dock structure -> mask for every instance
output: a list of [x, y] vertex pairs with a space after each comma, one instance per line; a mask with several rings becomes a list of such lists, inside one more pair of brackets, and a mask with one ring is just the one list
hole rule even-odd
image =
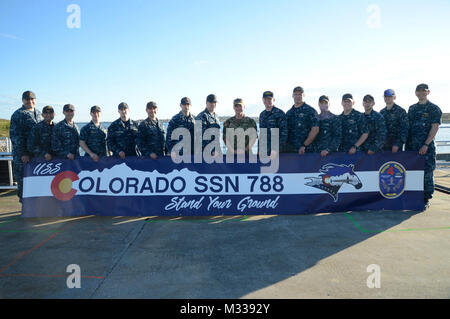
[[[14, 190], [4, 190], [0, 195], [0, 298], [276, 298], [450, 298], [450, 223], [449, 194], [436, 191], [429, 208], [425, 212], [409, 211], [387, 211], [327, 213], [312, 215], [175, 217], [109, 217], [87, 216], [67, 218], [21, 218], [20, 205]], [[450, 186], [450, 171], [436, 170], [436, 183]], [[70, 276], [77, 265], [80, 271], [80, 288], [69, 288]], [[381, 275], [378, 288], [370, 283], [373, 269], [378, 269]]]
[[12, 148], [12, 144], [10, 139], [6, 137], [0, 137], [0, 190], [6, 190], [17, 189], [17, 186], [14, 180], [13, 173], [13, 163]]
[[[448, 205], [450, 190], [450, 163], [439, 161], [435, 174], [436, 192], [427, 211], [386, 211], [327, 213], [311, 215], [212, 216], [204, 217], [101, 217], [91, 215], [68, 218], [22, 218], [10, 168], [12, 158], [10, 149], [0, 149], [0, 163], [7, 163], [8, 180], [0, 188], [0, 298], [254, 298], [450, 298], [450, 209]], [[69, 288], [71, 271], [78, 266], [80, 271], [80, 288]], [[380, 271], [379, 289], [370, 283], [373, 268]]]

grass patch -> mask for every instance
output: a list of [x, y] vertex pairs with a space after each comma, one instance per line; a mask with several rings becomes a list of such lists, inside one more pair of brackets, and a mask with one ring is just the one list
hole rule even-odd
[[10, 120], [2, 119], [0, 119], [0, 137], [9, 137]]
[[450, 113], [443, 113], [442, 120], [443, 123], [450, 123]]

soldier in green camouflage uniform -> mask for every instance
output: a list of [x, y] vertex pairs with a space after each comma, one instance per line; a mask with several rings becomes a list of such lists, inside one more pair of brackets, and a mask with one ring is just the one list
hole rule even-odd
[[368, 153], [366, 154], [372, 155], [377, 152], [381, 152], [386, 140], [386, 129], [385, 120], [383, 116], [379, 113], [373, 110], [375, 103], [373, 96], [367, 94], [363, 99], [363, 103], [365, 110], [364, 114], [367, 124], [369, 132], [368, 138], [366, 140], [363, 144], [361, 148], [364, 151]]
[[137, 123], [129, 118], [129, 108], [127, 103], [123, 102], [118, 105], [118, 111], [121, 117], [115, 121], [108, 127], [107, 136], [107, 144], [108, 150], [112, 152], [113, 156], [119, 156], [124, 159], [128, 156], [139, 156], [136, 144], [136, 140], [138, 129], [138, 123]]
[[164, 156], [166, 154], [165, 137], [165, 131], [161, 121], [158, 120], [156, 116], [157, 110], [157, 106], [156, 102], [149, 102], [146, 107], [146, 111], [148, 115], [148, 118], [140, 123], [138, 130], [137, 139], [136, 139], [138, 148], [142, 156], [151, 157], [152, 159], [156, 159], [160, 156]]
[[107, 129], [100, 123], [101, 109], [99, 106], [92, 106], [90, 112], [92, 120], [81, 129], [80, 134], [80, 146], [85, 150], [85, 156], [90, 156], [94, 161], [98, 162], [100, 156], [104, 157], [108, 155], [106, 143], [107, 133]]
[[345, 94], [342, 99], [342, 104], [344, 108], [344, 112], [341, 114], [339, 116], [341, 122], [342, 132], [342, 141], [340, 147], [340, 152], [347, 152], [350, 154], [355, 154], [359, 147], [364, 143], [368, 136], [368, 129], [366, 120], [364, 115], [353, 108], [354, 102], [352, 94]]
[[54, 111], [53, 107], [49, 106], [45, 106], [42, 111], [42, 115], [44, 120], [39, 122], [33, 126], [28, 139], [27, 144], [29, 152], [35, 157], [44, 157], [47, 161], [51, 160], [53, 156], [51, 148], [51, 142], [54, 125], [53, 121], [54, 117]]
[[[286, 114], [282, 110], [273, 105], [274, 100], [274, 96], [271, 91], [267, 91], [263, 93], [263, 102], [265, 106], [265, 110], [260, 113], [259, 120], [259, 125], [260, 129], [267, 129], [267, 142], [266, 140], [267, 148], [267, 155], [276, 155], [277, 151], [282, 152], [286, 149], [286, 145], [288, 136], [288, 130]], [[274, 146], [272, 146], [271, 139], [272, 129], [279, 129], [278, 135], [279, 138], [278, 143], [279, 149], [275, 150]], [[261, 141], [261, 133], [260, 138], [258, 145], [258, 152], [260, 153], [262, 150], [261, 146], [262, 146], [263, 141]]]
[[18, 193], [19, 201], [22, 202], [24, 165], [29, 162], [31, 155], [27, 148], [27, 141], [32, 128], [34, 125], [42, 120], [41, 114], [39, 110], [35, 109], [36, 101], [36, 97], [34, 93], [30, 91], [25, 91], [22, 96], [22, 107], [15, 111], [11, 117], [10, 126], [10, 138], [12, 143], [13, 163], [13, 175], [18, 184]]
[[301, 87], [295, 87], [293, 93], [294, 105], [286, 114], [288, 129], [288, 135], [286, 148], [288, 152], [297, 153], [301, 155], [307, 152], [313, 152], [314, 150], [313, 142], [319, 132], [318, 114], [312, 107], [303, 101], [304, 97], [304, 89]]
[[75, 111], [74, 106], [70, 104], [66, 104], [63, 108], [63, 112], [65, 119], [56, 124], [53, 130], [52, 137], [52, 149], [56, 156], [66, 159], [74, 160], [76, 156], [80, 156], [79, 149], [79, 131], [77, 125], [73, 121]]
[[[233, 101], [235, 114], [236, 115], [228, 119], [224, 122], [223, 129], [223, 140], [227, 148], [227, 152], [232, 152], [236, 154], [240, 154], [244, 153], [249, 154], [257, 138], [257, 125], [255, 121], [251, 118], [245, 115], [244, 111], [245, 109], [245, 105], [242, 99], [238, 98]], [[238, 142], [238, 137], [236, 132], [233, 139], [229, 135], [232, 129], [237, 130], [235, 129], [242, 128], [244, 131], [245, 136], [244, 149]]]
[[329, 111], [329, 98], [323, 94], [319, 99], [319, 107], [321, 112], [318, 116], [319, 133], [318, 134], [314, 141], [314, 148], [316, 152], [320, 152], [320, 156], [324, 157], [331, 152], [338, 152], [342, 140], [341, 125], [340, 118]]
[[[190, 112], [191, 102], [190, 98], [184, 97], [180, 103], [181, 111], [177, 115], [173, 116], [168, 125], [166, 140], [166, 146], [169, 153], [171, 153], [174, 146], [181, 141], [182, 141], [183, 137], [181, 137], [178, 139], [172, 139], [172, 133], [175, 129], [180, 128], [184, 128], [188, 130], [190, 134], [191, 154], [192, 156], [194, 153], [194, 134], [195, 116]], [[183, 155], [183, 151], [182, 150], [179, 155]]]
[[396, 98], [394, 90], [390, 89], [384, 91], [384, 99], [387, 106], [381, 110], [380, 113], [384, 117], [386, 125], [387, 134], [386, 141], [382, 149], [386, 151], [391, 151], [395, 153], [403, 150], [403, 147], [407, 140], [409, 127], [408, 118], [407, 112], [401, 107], [394, 102]]
[[[195, 121], [200, 121], [202, 125], [202, 152], [208, 144], [214, 141], [215, 137], [213, 134], [210, 139], [205, 140], [203, 135], [207, 129], [212, 129], [216, 130], [216, 135], [220, 137], [220, 122], [218, 117], [215, 112], [216, 105], [217, 101], [217, 97], [213, 93], [207, 96], [206, 102], [206, 106], [205, 110], [198, 114]], [[212, 149], [211, 155], [217, 154], [221, 153], [221, 149]], [[220, 140], [219, 143], [220, 145]]]
[[424, 180], [424, 197], [426, 208], [434, 192], [434, 170], [436, 166], [436, 150], [434, 142], [434, 139], [441, 123], [442, 113], [441, 109], [436, 105], [432, 103], [428, 100], [429, 90], [428, 85], [424, 84], [419, 84], [416, 88], [416, 95], [419, 100], [419, 102], [411, 106], [408, 111], [409, 129], [409, 134], [406, 146], [406, 150], [419, 151], [419, 154], [425, 156]]

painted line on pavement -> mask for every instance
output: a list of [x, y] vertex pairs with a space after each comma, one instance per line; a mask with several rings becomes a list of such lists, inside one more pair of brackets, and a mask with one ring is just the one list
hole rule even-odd
[[[215, 220], [210, 218], [206, 219], [175, 219], [173, 218], [178, 218], [175, 216], [171, 218], [173, 219], [150, 219], [144, 221], [147, 223], [170, 222], [189, 222], [193, 223], [198, 222], [208, 222], [212, 223], [220, 221], [221, 222], [239, 221], [243, 221], [247, 219], [249, 217], [247, 216], [234, 218], [226, 219], [219, 219]], [[185, 217], [191, 217], [189, 216], [182, 216]]]
[[[65, 275], [61, 275], [41, 274], [25, 274], [18, 273], [14, 274], [0, 274], [0, 277], [40, 277], [59, 278], [64, 278], [70, 275], [69, 273]], [[104, 277], [102, 276], [94, 276], [82, 275], [81, 278], [96, 279], [104, 279]]]
[[363, 227], [355, 220], [353, 216], [352, 216], [348, 213], [346, 213], [345, 216], [360, 230], [365, 233], [372, 233], [393, 232], [399, 232], [418, 231], [422, 231], [439, 230], [450, 229], [450, 226], [444, 227], [423, 228], [412, 228], [404, 229], [384, 230], [368, 230]]
[[47, 242], [54, 238], [58, 234], [62, 232], [66, 229], [73, 224], [68, 224], [65, 226], [60, 230], [53, 234], [49, 237], [39, 243], [28, 250], [21, 253], [14, 258], [7, 264], [1, 268], [0, 269], [0, 273], [1, 273], [10, 266], [19, 260], [23, 257], [38, 249], [39, 248]]

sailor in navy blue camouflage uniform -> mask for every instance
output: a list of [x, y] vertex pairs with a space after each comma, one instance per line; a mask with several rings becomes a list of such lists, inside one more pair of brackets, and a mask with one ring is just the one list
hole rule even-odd
[[165, 131], [161, 121], [158, 120], [157, 115], [157, 110], [158, 110], [156, 102], [150, 101], [146, 106], [146, 111], [148, 115], [148, 118], [141, 122], [138, 128], [137, 141], [137, 145], [140, 152], [142, 156], [149, 157], [156, 160], [159, 156], [163, 156], [166, 154], [165, 135]]
[[394, 90], [389, 89], [384, 91], [384, 99], [387, 106], [381, 110], [380, 113], [384, 117], [386, 125], [387, 134], [386, 141], [383, 147], [384, 151], [390, 151], [394, 153], [402, 151], [405, 144], [407, 140], [409, 127], [407, 111], [395, 103], [396, 96]]
[[425, 156], [424, 181], [424, 193], [425, 207], [428, 207], [430, 198], [431, 199], [434, 192], [434, 170], [436, 166], [436, 148], [434, 143], [434, 139], [441, 123], [442, 113], [441, 109], [436, 105], [432, 103], [428, 100], [428, 95], [431, 93], [427, 84], [419, 84], [416, 88], [416, 92], [415, 93], [419, 101], [408, 109], [409, 129], [409, 134], [406, 146], [406, 150], [417, 151], [421, 155]]
[[[183, 140], [183, 137], [181, 136], [177, 138], [172, 138], [172, 133], [175, 129], [180, 128], [184, 128], [188, 130], [190, 135], [189, 137], [190, 141], [190, 149], [191, 147], [190, 154], [193, 155], [194, 153], [194, 134], [195, 116], [190, 112], [191, 104], [191, 100], [187, 97], [182, 98], [180, 103], [181, 111], [177, 115], [173, 116], [168, 125], [166, 140], [166, 144], [168, 152], [170, 153], [172, 157], [176, 157], [178, 155], [171, 151], [175, 145]], [[184, 155], [184, 150], [180, 150], [180, 155]]]
[[341, 124], [340, 118], [329, 111], [329, 98], [323, 94], [319, 99], [319, 107], [321, 112], [318, 116], [319, 133], [318, 134], [314, 141], [314, 147], [316, 152], [319, 152], [322, 157], [324, 157], [330, 153], [339, 151], [339, 147], [342, 139]]
[[85, 152], [85, 156], [89, 156], [96, 162], [98, 162], [100, 156], [103, 157], [108, 155], [107, 146], [106, 147], [107, 130], [100, 122], [101, 112], [101, 108], [96, 105], [91, 107], [90, 113], [91, 117], [91, 121], [83, 127], [80, 132], [80, 145]]
[[10, 126], [10, 138], [12, 143], [13, 163], [13, 175], [18, 184], [18, 193], [19, 201], [22, 203], [24, 165], [28, 163], [32, 155], [28, 150], [27, 145], [27, 141], [32, 128], [34, 125], [42, 120], [40, 111], [35, 108], [36, 102], [36, 97], [34, 93], [30, 91], [27, 91], [22, 94], [22, 107], [16, 110], [11, 117]]
[[55, 115], [54, 110], [52, 106], [45, 106], [42, 111], [42, 116], [44, 120], [39, 122], [33, 126], [31, 131], [27, 142], [27, 146], [29, 151], [33, 157], [43, 157], [48, 161], [53, 158], [51, 147], [51, 142], [53, 129], [55, 125], [53, 121]]
[[367, 154], [372, 155], [377, 152], [381, 152], [386, 140], [386, 129], [385, 120], [383, 116], [379, 113], [373, 110], [375, 103], [374, 97], [370, 95], [366, 95], [363, 99], [363, 105], [365, 110], [364, 115], [365, 116], [369, 132], [368, 137], [361, 147], [363, 151], [367, 152]]
[[[202, 153], [206, 146], [215, 140], [215, 136], [220, 137], [220, 122], [218, 117], [215, 111], [217, 103], [217, 98], [213, 93], [207, 96], [206, 102], [206, 106], [205, 110], [199, 113], [196, 118], [196, 121], [200, 121], [202, 126]], [[211, 129], [216, 132], [210, 136], [212, 137], [205, 139], [204, 134], [207, 129]], [[213, 148], [210, 155], [217, 155], [221, 153], [221, 148], [217, 149]], [[220, 138], [218, 142], [220, 146]]]
[[359, 147], [364, 143], [368, 136], [368, 129], [366, 120], [364, 115], [353, 108], [354, 102], [353, 96], [350, 94], [345, 94], [342, 98], [342, 104], [344, 109], [343, 113], [339, 115], [341, 121], [342, 133], [342, 141], [340, 147], [340, 152], [347, 152], [352, 155], [355, 154]]
[[65, 119], [56, 124], [53, 130], [52, 137], [52, 149], [56, 156], [66, 159], [74, 160], [76, 156], [80, 156], [79, 149], [79, 131], [77, 125], [73, 122], [75, 111], [74, 106], [70, 104], [66, 104], [63, 108], [63, 112]]
[[118, 105], [118, 113], [120, 114], [120, 118], [116, 120], [108, 127], [107, 136], [107, 145], [108, 149], [112, 154], [114, 156], [120, 156], [123, 160], [128, 156], [138, 156], [139, 154], [137, 149], [136, 140], [138, 129], [138, 123], [130, 119], [129, 114], [129, 108], [127, 103], [123, 102]]
[[[267, 147], [265, 156], [269, 155], [276, 156], [279, 152], [285, 152], [288, 135], [288, 130], [286, 114], [280, 109], [274, 106], [274, 96], [271, 91], [267, 91], [263, 93], [263, 102], [266, 109], [260, 113], [259, 118], [259, 125], [261, 133], [261, 129], [267, 129], [267, 141], [261, 141], [265, 137], [260, 134], [260, 138], [258, 142], [258, 153], [262, 153], [265, 148], [261, 146], [266, 142]], [[278, 149], [272, 144], [271, 139], [272, 129], [278, 129]]]
[[313, 142], [319, 132], [318, 114], [311, 106], [304, 102], [304, 89], [299, 86], [293, 89], [293, 94], [294, 104], [291, 109], [287, 111], [286, 115], [288, 128], [288, 135], [286, 148], [288, 152], [297, 153], [302, 156], [306, 152], [314, 152]]

